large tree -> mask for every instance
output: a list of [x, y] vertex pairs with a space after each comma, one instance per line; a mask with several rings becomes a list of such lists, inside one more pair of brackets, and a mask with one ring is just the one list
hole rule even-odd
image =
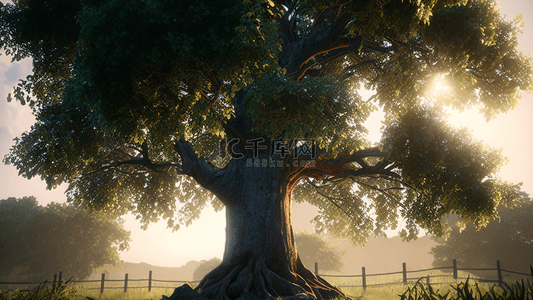
[[[533, 266], [533, 226], [532, 228], [533, 201], [524, 201], [514, 208], [498, 207], [498, 219], [490, 221], [487, 226], [478, 230], [468, 223], [464, 227], [454, 226], [448, 237], [436, 239], [438, 244], [430, 250], [434, 258], [433, 267], [451, 266], [454, 258], [460, 268], [496, 268], [496, 260], [501, 260], [502, 268], [513, 271], [526, 273], [530, 273], [530, 265]], [[485, 271], [471, 271], [482, 277], [489, 274]], [[447, 221], [451, 223], [457, 219], [452, 217]]]
[[331, 240], [326, 239], [326, 237], [320, 234], [305, 231], [301, 232], [295, 232], [294, 237], [295, 243], [298, 249], [298, 254], [301, 261], [308, 266], [313, 266], [317, 262], [321, 273], [329, 271], [335, 271], [340, 272], [343, 268], [343, 263], [342, 261], [346, 251], [341, 251], [337, 249], [337, 244]]
[[[145, 224], [164, 218], [176, 229], [195, 220], [207, 204], [226, 211], [226, 241], [223, 262], [196, 287], [205, 298], [234, 299], [243, 296], [332, 298], [343, 294], [302, 265], [295, 246], [291, 222], [291, 200], [307, 201], [320, 208], [315, 219], [317, 229], [361, 243], [370, 232], [379, 234], [403, 217], [407, 224], [403, 234], [407, 238], [415, 237], [420, 227], [437, 236], [446, 232], [440, 218], [452, 211], [480, 227], [494, 215], [496, 207], [524, 197], [519, 186], [501, 181], [495, 173], [503, 161], [499, 152], [474, 141], [465, 130], [454, 130], [444, 122], [442, 106], [458, 109], [478, 107], [488, 118], [517, 106], [520, 90], [531, 90], [531, 63], [517, 48], [518, 21], [504, 21], [493, 1], [469, 0], [368, 1], [348, 0], [232, 0], [228, 1], [146, 0], [17, 0], [1, 7], [1, 47], [16, 59], [33, 58], [33, 74], [20, 82], [10, 97], [30, 105], [37, 119], [33, 127], [19, 138], [4, 161], [17, 167], [22, 177], [40, 176], [50, 188], [68, 182], [68, 198], [77, 205], [119, 214], [131, 211]], [[387, 115], [382, 143], [372, 146], [366, 139], [365, 119], [380, 107]], [[447, 80], [453, 92], [435, 97], [431, 87], [437, 79]], [[376, 92], [366, 100], [360, 93], [361, 86]]]
[[201, 263], [196, 269], [193, 274], [193, 281], [201, 281], [201, 279], [211, 271], [217, 267], [219, 265], [220, 265], [221, 261], [219, 258], [215, 257], [211, 259], [206, 261], [205, 260], [201, 262]]
[[124, 229], [122, 222], [102, 213], [89, 213], [77, 207], [65, 204], [51, 203], [44, 207], [39, 205], [35, 197], [25, 197], [18, 199], [13, 197], [0, 200], [0, 280], [5, 281], [40, 281], [51, 280], [53, 275], [63, 270], [65, 279], [72, 277], [83, 279], [87, 277], [97, 268], [105, 264], [117, 264], [119, 260], [119, 252], [127, 249], [130, 238], [130, 233]]

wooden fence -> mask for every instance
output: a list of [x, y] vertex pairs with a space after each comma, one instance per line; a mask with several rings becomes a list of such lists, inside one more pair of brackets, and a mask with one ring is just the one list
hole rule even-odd
[[[84, 288], [90, 290], [99, 289], [101, 294], [106, 289], [123, 289], [125, 294], [129, 289], [140, 289], [144, 288], [148, 289], [148, 292], [151, 292], [152, 288], [170, 288], [175, 289], [178, 285], [186, 283], [196, 284], [200, 281], [185, 281], [181, 280], [177, 281], [173, 280], [161, 280], [153, 279], [153, 273], [150, 269], [148, 276], [148, 279], [130, 279], [128, 273], [126, 273], [124, 279], [106, 279], [105, 273], [101, 274], [101, 280], [87, 280], [81, 281], [73, 280], [69, 282], [81, 284], [86, 283], [100, 283], [99, 287], [93, 288]], [[124, 282], [123, 286], [118, 287], [116, 286], [106, 286], [106, 282]], [[147, 285], [141, 286], [130, 286], [128, 285], [133, 282], [147, 282]], [[175, 284], [172, 286], [154, 285], [154, 283], [170, 283]]]
[[[171, 280], [161, 280], [153, 279], [153, 272], [150, 270], [148, 274], [148, 279], [130, 279], [128, 273], [125, 274], [124, 279], [106, 279], [106, 273], [101, 273], [101, 279], [95, 280], [68, 280], [65, 282], [63, 279], [63, 273], [61, 270], [58, 274], [54, 274], [53, 281], [37, 282], [0, 282], [0, 285], [14, 285], [21, 286], [36, 285], [58, 284], [71, 283], [80, 284], [82, 289], [91, 290], [99, 289], [101, 294], [107, 289], [123, 289], [125, 294], [130, 289], [148, 289], [149, 293], [154, 288], [164, 288], [166, 289], [170, 288], [174, 289], [180, 284], [189, 283], [193, 285], [199, 283], [199, 281]], [[135, 286], [131, 286], [131, 282], [147, 282], [147, 285]], [[123, 285], [119, 286], [111, 286], [105, 284], [107, 283], [116, 283], [118, 282], [123, 282]], [[96, 283], [99, 287], [84, 287], [83, 285], [89, 284]], [[175, 284], [172, 286], [167, 286], [157, 285], [157, 283], [170, 283]]]
[[[408, 277], [409, 274], [434, 271], [439, 270], [451, 270], [453, 280], [464, 280], [468, 279], [486, 283], [497, 283], [501, 286], [503, 286], [504, 280], [504, 273], [506, 273], [506, 278], [512, 274], [522, 276], [524, 276], [529, 279], [533, 278], [533, 274], [530, 274], [502, 269], [501, 264], [499, 260], [496, 261], [496, 268], [458, 268], [456, 259], [453, 260], [452, 266], [431, 268], [407, 271], [407, 267], [406, 263], [402, 263], [402, 271], [384, 273], [370, 274], [366, 274], [366, 268], [362, 267], [361, 275], [339, 275], [319, 274], [318, 263], [315, 262], [315, 274], [324, 277], [351, 278], [361, 278], [361, 285], [338, 285], [339, 288], [348, 287], [361, 287], [365, 290], [369, 287], [375, 287], [387, 285], [402, 284], [407, 284], [425, 278], [426, 285], [448, 284], [449, 282], [437, 282], [430, 280], [432, 279], [446, 277], [450, 278], [450, 275], [441, 274], [437, 275], [431, 275], [412, 277]], [[400, 275], [401, 273], [403, 279], [399, 280], [374, 284], [367, 284], [368, 277], [383, 276]], [[490, 278], [484, 278], [468, 276], [468, 277], [458, 277], [458, 271], [463, 271], [467, 272], [472, 271], [490, 271], [494, 272], [494, 276]]]
[[[481, 282], [497, 283], [503, 286], [504, 278], [503, 273], [519, 275], [531, 278], [533, 274], [529, 274], [502, 269], [500, 261], [496, 261], [496, 268], [458, 268], [455, 258], [451, 267], [445, 267], [431, 268], [408, 271], [406, 263], [402, 263], [402, 271], [394, 272], [371, 274], [366, 274], [366, 268], [362, 267], [361, 274], [355, 275], [341, 275], [319, 274], [318, 263], [315, 263], [315, 274], [324, 277], [351, 278], [361, 278], [361, 285], [338, 285], [339, 288], [344, 288], [361, 287], [365, 290], [369, 287], [373, 287], [398, 284], [407, 284], [425, 277], [427, 285], [445, 284], [450, 282], [439, 282], [431, 281], [431, 279], [446, 277], [456, 280], [466, 280], [466, 277], [458, 277], [458, 271], [491, 271], [496, 273], [492, 278], [482, 278], [468, 277], [469, 279]], [[101, 294], [106, 289], [123, 289], [125, 294], [130, 289], [147, 288], [149, 292], [154, 288], [174, 288], [181, 284], [188, 282], [195, 285], [199, 281], [187, 281], [159, 280], [153, 279], [153, 274], [150, 269], [147, 279], [130, 279], [126, 272], [124, 279], [106, 279], [105, 273], [101, 273], [101, 279], [97, 280], [70, 280], [67, 282], [81, 284], [94, 283], [99, 284], [99, 287], [81, 287], [90, 290], [99, 289]], [[378, 284], [367, 284], [367, 278], [372, 277], [398, 275], [402, 274], [402, 279], [394, 281], [377, 283]], [[452, 275], [432, 275], [409, 277], [409, 274], [434, 271], [435, 270], [451, 270]], [[43, 282], [0, 282], [0, 285], [34, 285], [43, 284]], [[49, 282], [44, 282], [44, 284], [64, 284], [62, 272], [54, 275], [53, 281]], [[147, 285], [135, 286], [129, 286], [133, 282], [147, 282]], [[114, 282], [123, 282], [122, 286], [111, 286], [105, 284]], [[175, 285], [169, 286], [154, 285], [154, 283], [170, 283]]]

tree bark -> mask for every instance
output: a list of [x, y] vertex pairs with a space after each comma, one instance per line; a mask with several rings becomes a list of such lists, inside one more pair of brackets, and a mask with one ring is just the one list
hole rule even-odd
[[[177, 289], [169, 299], [265, 299], [281, 297], [285, 299], [320, 299], [345, 298], [341, 292], [307, 269], [299, 259], [293, 237], [291, 218], [291, 193], [296, 181], [291, 180], [291, 170], [295, 171], [286, 162], [277, 160], [272, 163], [273, 158], [265, 155], [253, 158], [248, 154], [241, 159], [234, 159], [214, 177], [219, 183], [210, 183], [211, 187], [218, 186], [214, 193], [223, 197], [226, 208], [226, 239], [224, 256], [222, 263], [205, 277], [194, 290], [187, 284]], [[224, 182], [223, 189], [220, 182]]]

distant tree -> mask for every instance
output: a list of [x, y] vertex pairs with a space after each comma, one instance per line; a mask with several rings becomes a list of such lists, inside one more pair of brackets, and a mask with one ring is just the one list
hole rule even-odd
[[[446, 123], [443, 108], [461, 109], [478, 108], [488, 119], [516, 107], [521, 91], [531, 90], [531, 60], [517, 49], [518, 20], [506, 21], [493, 0], [375, 0], [18, 0], [0, 6], [0, 48], [15, 59], [32, 58], [34, 72], [17, 84], [11, 98], [30, 106], [37, 120], [15, 143], [3, 161], [16, 167], [23, 177], [42, 177], [50, 188], [67, 182], [69, 200], [97, 209], [124, 214], [133, 211], [144, 225], [164, 218], [176, 229], [197, 219], [207, 204], [226, 211], [226, 241], [223, 262], [196, 287], [206, 299], [236, 298], [251, 294], [260, 298], [297, 296], [327, 300], [345, 295], [302, 265], [294, 241], [291, 212], [292, 199], [317, 205], [316, 229], [362, 244], [370, 233], [380, 234], [403, 218], [406, 224], [402, 237], [416, 238], [420, 227], [437, 236], [446, 232], [440, 218], [453, 211], [480, 227], [493, 217], [494, 207], [521, 199], [520, 186], [502, 181], [495, 173], [504, 161], [498, 150], [488, 148]], [[378, 146], [367, 140], [366, 120], [378, 108], [385, 112], [384, 137]], [[437, 80], [446, 81], [453, 92], [435, 96], [432, 88]], [[361, 91], [362, 86], [376, 93], [368, 100]]]
[[478, 230], [469, 224], [461, 231], [459, 226], [452, 227], [452, 231], [447, 239], [436, 239], [438, 244], [432, 248], [431, 253], [434, 257], [433, 267], [452, 266], [452, 260], [456, 258], [458, 266], [466, 268], [495, 268], [496, 260], [500, 260], [504, 269], [529, 273], [529, 266], [533, 264], [533, 201], [524, 201], [518, 206], [514, 208], [500, 206], [498, 209], [499, 219], [491, 220], [487, 226]]
[[119, 251], [127, 250], [130, 237], [130, 233], [124, 229], [122, 221], [100, 213], [88, 213], [81, 209], [65, 204], [52, 203], [44, 207], [39, 205], [35, 197], [24, 197], [20, 199], [12, 198], [0, 200], [0, 278], [8, 276], [18, 279], [43, 281], [50, 280], [52, 275], [63, 270], [65, 278], [73, 276], [79, 280], [89, 276], [94, 269], [105, 264], [115, 264], [119, 262]]
[[339, 251], [331, 243], [324, 239], [324, 236], [316, 233], [310, 233], [305, 231], [296, 233], [294, 238], [298, 249], [298, 255], [305, 266], [313, 268], [315, 262], [318, 262], [319, 266], [319, 271], [341, 271], [343, 267], [342, 259], [345, 252]]
[[217, 267], [222, 262], [220, 258], [215, 257], [209, 260], [205, 261], [204, 261], [197, 267], [193, 274], [193, 279], [194, 281], [198, 281], [200, 280], [211, 271]]

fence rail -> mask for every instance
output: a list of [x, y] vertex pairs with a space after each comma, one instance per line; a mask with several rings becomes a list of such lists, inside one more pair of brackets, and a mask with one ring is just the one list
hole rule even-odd
[[[407, 271], [406, 263], [402, 263], [402, 271], [388, 272], [384, 273], [366, 274], [366, 268], [362, 266], [362, 270], [361, 274], [351, 275], [339, 275], [319, 274], [318, 269], [318, 263], [315, 263], [315, 274], [324, 277], [349, 278], [361, 278], [361, 285], [339, 285], [338, 288], [349, 287], [361, 287], [365, 290], [369, 287], [374, 287], [388, 285], [403, 284], [407, 284], [425, 277], [427, 286], [428, 285], [446, 284], [450, 282], [431, 282], [431, 278], [447, 277], [452, 278], [455, 280], [464, 280], [468, 279], [488, 283], [497, 283], [502, 287], [504, 282], [503, 273], [506, 273], [525, 276], [533, 278], [533, 274], [529, 274], [520, 272], [506, 270], [501, 268], [501, 264], [499, 260], [496, 261], [496, 268], [457, 268], [457, 261], [454, 259], [451, 267], [439, 267], [413, 270]], [[496, 279], [490, 278], [480, 278], [468, 276], [468, 277], [458, 277], [458, 271], [496, 271]], [[399, 280], [382, 283], [371, 284], [367, 284], [367, 277], [398, 275], [402, 274], [402, 280]], [[414, 273], [427, 272], [437, 270], [447, 270], [445, 269], [452, 270], [452, 276], [448, 275], [430, 275], [414, 277], [408, 277], [408, 274]]]
[[[527, 276], [528, 280], [533, 274], [530, 274], [502, 269], [500, 261], [496, 261], [496, 268], [458, 268], [456, 260], [454, 258], [452, 266], [421, 269], [408, 271], [406, 263], [402, 263], [402, 271], [370, 274], [366, 274], [366, 268], [362, 267], [362, 274], [350, 275], [319, 274], [318, 269], [318, 263], [315, 263], [315, 274], [322, 277], [343, 278], [361, 278], [361, 285], [339, 285], [338, 288], [346, 288], [361, 287], [365, 290], [369, 287], [374, 287], [399, 284], [407, 284], [425, 277], [427, 285], [445, 284], [450, 282], [431, 282], [431, 278], [438, 278], [447, 277], [456, 280], [464, 280], [469, 279], [481, 282], [488, 282], [497, 283], [502, 287], [504, 280], [503, 273]], [[106, 279], [106, 274], [102, 272], [101, 279], [97, 280], [68, 280], [67, 282], [80, 284], [91, 283], [100, 283], [100, 287], [86, 287], [83, 289], [92, 290], [99, 290], [102, 294], [105, 289], [123, 289], [125, 294], [130, 289], [142, 289], [147, 288], [149, 292], [154, 288], [175, 288], [170, 286], [154, 285], [154, 283], [177, 283], [175, 284], [186, 283], [196, 284], [200, 281], [170, 280], [161, 280], [153, 279], [153, 274], [150, 269], [147, 279], [130, 279], [128, 273], [125, 274], [124, 279]], [[458, 271], [496, 271], [496, 279], [488, 278], [458, 277]], [[0, 282], [0, 285], [28, 285], [51, 284], [64, 284], [62, 271], [54, 275], [53, 281], [49, 282]], [[367, 284], [367, 278], [372, 277], [396, 275], [402, 275], [402, 279], [383, 283]], [[448, 275], [430, 275], [414, 277], [408, 277], [408, 274], [433, 271], [438, 270], [447, 270], [452, 270], [452, 276]], [[144, 286], [129, 286], [133, 282], [147, 282], [148, 284]], [[123, 282], [123, 286], [106, 286], [106, 283], [119, 282]]]
[[[31, 282], [27, 281], [19, 282], [0, 282], [0, 285], [39, 285], [54, 284], [75, 283], [79, 284], [94, 283], [100, 283], [100, 287], [83, 287], [87, 290], [98, 290], [102, 293], [107, 289], [124, 289], [124, 294], [130, 289], [148, 289], [149, 293], [154, 288], [175, 288], [173, 287], [158, 285], [154, 285], [154, 283], [177, 283], [175, 284], [186, 283], [196, 284], [200, 281], [174, 280], [163, 280], [153, 279], [153, 273], [151, 269], [148, 275], [148, 279], [130, 279], [128, 273], [125, 274], [124, 279], [106, 279], [105, 273], [101, 273], [101, 279], [93, 280], [68, 280], [65, 282], [63, 279], [63, 273], [61, 270], [58, 274], [54, 274], [53, 281], [37, 282]], [[129, 286], [130, 282], [146, 282], [149, 284], [142, 286]], [[105, 284], [107, 283], [115, 283], [118, 282], [123, 282], [123, 286], [111, 286]]]

